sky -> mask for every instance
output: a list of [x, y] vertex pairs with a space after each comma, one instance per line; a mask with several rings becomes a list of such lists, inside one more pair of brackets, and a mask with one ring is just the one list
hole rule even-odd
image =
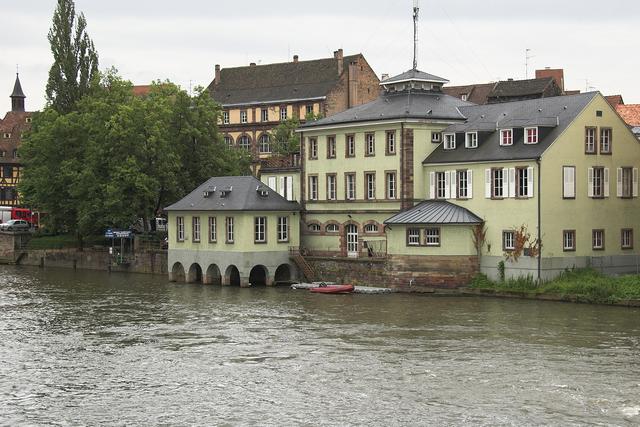
[[[216, 1], [204, 0], [169, 1], [165, 0], [75, 0], [76, 11], [84, 13], [88, 23], [87, 30], [98, 51], [101, 70], [115, 66], [122, 77], [136, 84], [168, 79], [186, 89], [207, 85], [213, 80], [215, 63], [226, 67], [291, 61], [294, 53], [304, 60], [332, 57], [334, 49], [343, 48], [345, 55], [362, 53], [377, 74], [398, 74], [412, 67], [413, 43], [412, 0], [323, 0], [314, 2], [273, 0]], [[533, 77], [535, 68], [564, 68], [566, 89], [599, 90], [605, 95], [622, 94], [626, 104], [640, 103], [640, 55], [637, 48], [640, 37], [640, 2], [636, 0], [527, 0], [420, 0], [420, 16], [418, 34], [418, 69], [449, 79], [451, 86], [525, 77], [528, 48], [529, 78]], [[0, 113], [9, 109], [17, 65], [29, 111], [38, 110], [45, 105], [45, 87], [52, 58], [47, 37], [56, 0], [0, 0]]]

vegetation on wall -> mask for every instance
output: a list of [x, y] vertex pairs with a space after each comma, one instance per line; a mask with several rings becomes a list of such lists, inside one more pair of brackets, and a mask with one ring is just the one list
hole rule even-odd
[[541, 247], [541, 243], [539, 239], [532, 237], [524, 224], [514, 230], [514, 249], [509, 251], [505, 251], [504, 255], [506, 260], [512, 262], [517, 262], [518, 260], [523, 254], [530, 257], [535, 258], [539, 256]]
[[[294, 131], [300, 126], [300, 119], [293, 117], [282, 122], [269, 133], [269, 137], [272, 142], [272, 154], [284, 156], [299, 153], [300, 151], [300, 134]], [[319, 114], [309, 113], [305, 116], [305, 122], [315, 121], [321, 119], [323, 116]]]

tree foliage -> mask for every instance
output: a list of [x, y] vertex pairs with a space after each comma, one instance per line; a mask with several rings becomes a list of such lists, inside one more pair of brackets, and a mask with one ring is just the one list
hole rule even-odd
[[46, 97], [51, 106], [60, 113], [68, 113], [72, 111], [76, 103], [90, 91], [92, 83], [98, 75], [98, 55], [91, 40], [86, 31], [86, 19], [82, 13], [77, 17], [73, 0], [58, 0], [48, 35], [54, 62], [49, 72], [49, 76], [46, 88]]
[[168, 81], [154, 83], [149, 94], [144, 97], [133, 96], [131, 83], [122, 80], [113, 70], [104, 74], [92, 92], [77, 102], [75, 111], [65, 114], [50, 106], [34, 116], [33, 125], [21, 148], [21, 155], [25, 166], [20, 188], [26, 203], [47, 213], [47, 225], [57, 230], [73, 231], [79, 236], [86, 236], [109, 227], [127, 228], [139, 218], [150, 219], [162, 208], [178, 200], [211, 176], [247, 174], [249, 165], [248, 155], [241, 150], [229, 150], [222, 142], [216, 126], [220, 110], [205, 90], [199, 87], [193, 97]]
[[[269, 137], [272, 142], [272, 152], [276, 155], [287, 155], [299, 153], [300, 149], [300, 137], [296, 130], [301, 124], [299, 119], [295, 117], [289, 118], [282, 122], [270, 132]], [[321, 119], [323, 116], [319, 114], [309, 113], [305, 116], [305, 122], [315, 121]]]

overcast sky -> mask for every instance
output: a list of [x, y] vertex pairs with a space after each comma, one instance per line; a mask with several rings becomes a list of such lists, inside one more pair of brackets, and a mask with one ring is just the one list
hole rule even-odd
[[[227, 67], [288, 61], [296, 53], [302, 60], [329, 57], [337, 48], [344, 48], [345, 55], [362, 52], [378, 75], [383, 73], [398, 74], [412, 67], [412, 0], [323, 0], [311, 2], [272, 0], [219, 1], [193, 0], [170, 1], [164, 0], [76, 0], [76, 10], [84, 12], [88, 22], [88, 31], [99, 53], [100, 69], [115, 66], [122, 76], [136, 84], [146, 84], [155, 79], [168, 79], [187, 89], [192, 85], [207, 85], [213, 78], [215, 64]], [[420, 11], [418, 68], [451, 80], [450, 86], [525, 77], [525, 49], [530, 49], [530, 78], [536, 68], [564, 68], [567, 89], [599, 90], [604, 94], [622, 94], [626, 103], [640, 103], [640, 0], [527, 0], [421, 0]], [[9, 107], [17, 63], [29, 111], [43, 108], [45, 84], [52, 61], [47, 36], [56, 0], [0, 0], [0, 100], [0, 117]]]

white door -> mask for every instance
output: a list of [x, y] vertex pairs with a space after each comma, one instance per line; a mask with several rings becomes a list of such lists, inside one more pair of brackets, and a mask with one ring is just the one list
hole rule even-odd
[[353, 224], [346, 225], [347, 249], [347, 253], [348, 257], [358, 257], [358, 231], [357, 226]]

